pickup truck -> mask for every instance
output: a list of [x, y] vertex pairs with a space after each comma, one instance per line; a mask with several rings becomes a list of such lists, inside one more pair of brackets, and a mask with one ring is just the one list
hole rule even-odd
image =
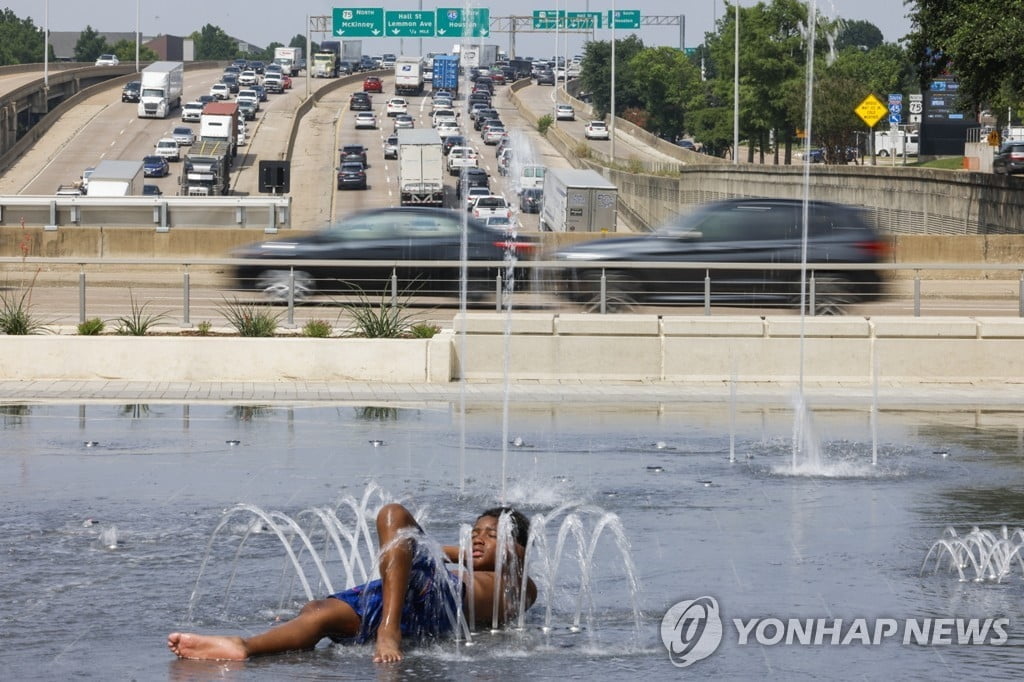
[[485, 195], [477, 198], [473, 204], [471, 210], [472, 216], [477, 219], [484, 220], [489, 217], [495, 216], [511, 218], [512, 212], [511, 207], [508, 202], [503, 196], [497, 195]]
[[456, 176], [460, 174], [462, 168], [469, 167], [478, 167], [478, 154], [472, 147], [456, 146], [449, 151], [447, 159], [447, 168], [450, 175]]

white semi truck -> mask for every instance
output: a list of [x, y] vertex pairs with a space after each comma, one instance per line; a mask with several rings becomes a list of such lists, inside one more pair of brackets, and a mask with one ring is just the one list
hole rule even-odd
[[588, 169], [557, 169], [549, 168], [544, 175], [543, 196], [539, 222], [541, 231], [566, 232], [615, 232], [617, 219], [617, 188], [596, 171]]
[[163, 61], [154, 63], [144, 68], [141, 74], [141, 90], [140, 99], [137, 107], [138, 117], [147, 117], [166, 118], [171, 111], [180, 106], [183, 89], [183, 62], [176, 62]]
[[90, 176], [86, 194], [91, 197], [112, 197], [135, 196], [141, 195], [144, 180], [143, 165], [141, 161], [121, 160], [102, 160], [95, 168]]
[[398, 130], [398, 176], [400, 192], [400, 202], [402, 206], [431, 206], [442, 207], [444, 203], [444, 158], [440, 136], [434, 129], [403, 129]]

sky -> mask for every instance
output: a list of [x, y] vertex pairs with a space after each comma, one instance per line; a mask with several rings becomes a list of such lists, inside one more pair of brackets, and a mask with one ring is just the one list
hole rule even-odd
[[[305, 34], [308, 16], [330, 16], [334, 7], [382, 7], [386, 10], [430, 10], [440, 7], [463, 7], [464, 2], [439, 0], [352, 0], [351, 4], [319, 1], [272, 2], [268, 0], [162, 0], [0, 0], [0, 7], [5, 7], [21, 18], [31, 18], [41, 28], [48, 9], [50, 31], [81, 31], [87, 24], [100, 31], [133, 32], [137, 14], [143, 35], [187, 35], [207, 24], [219, 26], [229, 34], [256, 45], [265, 46], [273, 41], [287, 43], [297, 34]], [[537, 0], [515, 12], [485, 2], [473, 1], [475, 7], [490, 7], [490, 17], [531, 16], [534, 10], [606, 11], [614, 7], [618, 10], [638, 10], [645, 16], [685, 16], [685, 47], [697, 46], [725, 8], [723, 0]], [[902, 0], [814, 0], [820, 13], [827, 16], [870, 21], [878, 27], [887, 41], [896, 41], [910, 30]], [[556, 53], [554, 32], [516, 34], [516, 52], [521, 56], [550, 56]], [[364, 53], [371, 54], [410, 52], [419, 48], [418, 39], [364, 39]], [[640, 35], [645, 45], [680, 46], [680, 26], [643, 26]], [[583, 35], [570, 33], [567, 46], [559, 42], [558, 53], [578, 54], [582, 52]], [[435, 52], [451, 51], [451, 40], [423, 39], [423, 50]], [[509, 34], [496, 32], [489, 41], [507, 50], [509, 46]], [[595, 40], [609, 40], [611, 30], [596, 30]], [[754, 0], [739, 0], [742, 7], [754, 4]], [[314, 41], [325, 39], [324, 35], [314, 34]], [[630, 31], [620, 31], [620, 38], [626, 37]]]

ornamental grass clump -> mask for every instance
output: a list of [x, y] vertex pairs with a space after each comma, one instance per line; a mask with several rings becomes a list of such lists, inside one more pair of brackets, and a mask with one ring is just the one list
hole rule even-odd
[[152, 313], [147, 311], [150, 302], [139, 304], [134, 297], [133, 293], [129, 289], [130, 305], [130, 311], [128, 315], [117, 318], [115, 333], [120, 335], [143, 336], [147, 334], [159, 323], [168, 317], [168, 312]]
[[82, 322], [77, 325], [77, 331], [79, 335], [90, 336], [99, 335], [105, 330], [105, 322], [99, 318], [92, 318]]
[[220, 310], [231, 326], [243, 337], [273, 337], [276, 333], [283, 313], [275, 313], [254, 304], [241, 302], [236, 298], [230, 301], [226, 301]]
[[11, 335], [31, 335], [40, 334], [46, 332], [44, 323], [32, 313], [30, 299], [30, 288], [20, 292], [4, 290], [0, 290], [0, 333]]

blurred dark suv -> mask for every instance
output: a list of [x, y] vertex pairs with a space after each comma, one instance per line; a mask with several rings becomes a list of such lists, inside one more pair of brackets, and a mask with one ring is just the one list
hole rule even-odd
[[995, 154], [993, 161], [993, 172], [999, 174], [1015, 174], [1024, 173], [1024, 141], [1005, 142]]
[[141, 81], [133, 80], [135, 81], [128, 81], [124, 86], [122, 90], [122, 102], [139, 102], [141, 91]]
[[[779, 199], [735, 199], [703, 205], [649, 235], [584, 242], [559, 251], [554, 258], [569, 265], [558, 274], [556, 283], [565, 297], [593, 306], [599, 303], [601, 275], [605, 274], [605, 301], [608, 309], [628, 309], [637, 303], [703, 304], [706, 274], [710, 277], [711, 301], [721, 305], [800, 305], [800, 268], [786, 269], [772, 266], [800, 264], [802, 248], [802, 201]], [[884, 261], [889, 247], [858, 208], [827, 202], [809, 202], [807, 255], [808, 277], [814, 272], [816, 314], [837, 314], [844, 305], [876, 298], [883, 290], [883, 274], [876, 269], [835, 269], [831, 264], [876, 264]], [[619, 265], [626, 262], [697, 265], [689, 268], [624, 268]], [[730, 264], [720, 268], [706, 269], [699, 265]], [[744, 263], [767, 264], [756, 268], [744, 267]]]

